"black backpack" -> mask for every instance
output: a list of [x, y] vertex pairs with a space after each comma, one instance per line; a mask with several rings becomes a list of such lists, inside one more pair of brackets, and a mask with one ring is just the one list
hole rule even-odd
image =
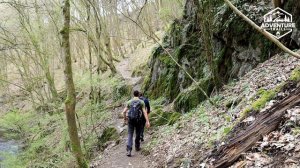
[[130, 103], [130, 108], [128, 114], [128, 118], [131, 119], [137, 119], [137, 120], [141, 119], [143, 114], [141, 101], [139, 100], [132, 100], [131, 105]]

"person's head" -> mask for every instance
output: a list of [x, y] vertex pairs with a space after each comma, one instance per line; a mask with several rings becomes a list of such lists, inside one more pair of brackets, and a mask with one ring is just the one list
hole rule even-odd
[[141, 91], [139, 94], [139, 97], [143, 97], [143, 93]]
[[133, 93], [134, 98], [135, 97], [139, 97], [139, 93], [140, 95], [139, 91], [135, 90]]

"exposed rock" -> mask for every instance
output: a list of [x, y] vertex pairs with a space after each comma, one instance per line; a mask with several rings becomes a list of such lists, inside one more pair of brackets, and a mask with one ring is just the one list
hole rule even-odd
[[[146, 78], [144, 87], [150, 96], [156, 98], [165, 95], [170, 102], [181, 99], [183, 93], [187, 88], [191, 86], [192, 82], [187, 76], [182, 69], [177, 66], [166, 53], [163, 48], [167, 49], [184, 69], [188, 72], [198, 81], [208, 79], [212, 82], [208, 82], [211, 86], [205, 91], [209, 94], [213, 91], [214, 85], [212, 80], [213, 78], [206, 60], [205, 50], [202, 37], [201, 22], [200, 17], [198, 0], [187, 0], [185, 6], [184, 15], [182, 19], [174, 21], [171, 25], [163, 40], [163, 47], [157, 47], [153, 52], [149, 65], [151, 69], [150, 76]], [[219, 0], [213, 4], [213, 35], [212, 40], [215, 59], [214, 59], [217, 69], [218, 76], [222, 77], [221, 82], [226, 83], [231, 79], [240, 78], [260, 63], [274, 55], [279, 49], [245, 22], [240, 17], [233, 13], [231, 9], [226, 6], [223, 1]], [[263, 15], [273, 8], [269, 0], [257, 2], [242, 0], [235, 4], [242, 12], [259, 25], [263, 22]], [[291, 4], [299, 4], [298, 0], [289, 0], [284, 9], [293, 14], [298, 30], [300, 26], [299, 10], [296, 10], [295, 5], [291, 9]], [[297, 48], [299, 44], [299, 34], [296, 29], [293, 34], [288, 36], [283, 39], [287, 46], [292, 48]], [[174, 101], [178, 111], [187, 112], [196, 106], [197, 104], [185, 107], [181, 106], [179, 101]], [[193, 94], [201, 94], [199, 91], [195, 90]], [[198, 103], [205, 99], [196, 99]]]

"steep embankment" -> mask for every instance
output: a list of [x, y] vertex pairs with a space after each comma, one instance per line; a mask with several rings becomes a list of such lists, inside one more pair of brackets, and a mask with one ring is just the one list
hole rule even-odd
[[[187, 0], [185, 6], [184, 14], [182, 19], [174, 21], [163, 40], [163, 47], [170, 51], [182, 67], [196, 79], [208, 94], [212, 92], [215, 85], [206, 53], [206, 41], [203, 35], [203, 25], [206, 17], [210, 17], [208, 23], [211, 24], [211, 43], [213, 50], [213, 59], [212, 63], [216, 73], [223, 85], [232, 79], [240, 78], [260, 63], [270, 58], [279, 51], [277, 47], [258, 33], [245, 22], [235, 14], [220, 0], [211, 2], [211, 8], [212, 14], [202, 13], [199, 6], [201, 6], [197, 0]], [[202, 101], [206, 99], [197, 87], [190, 87], [192, 82], [187, 76], [182, 69], [178, 68], [167, 54], [162, 47], [157, 47], [153, 53], [149, 64], [151, 70], [145, 82], [145, 88], [150, 96], [154, 98], [165, 96], [169, 102], [174, 102], [175, 110], [181, 112], [187, 112], [198, 105]], [[234, 3], [240, 10], [259, 25], [263, 22], [263, 16], [273, 8], [270, 0], [258, 1], [249, 1], [243, 0]], [[300, 27], [300, 20], [299, 16], [300, 2], [296, 0], [290, 0], [285, 3], [284, 9], [293, 14], [298, 30]], [[299, 48], [300, 43], [299, 39], [299, 31], [295, 30], [291, 35], [285, 37], [282, 41], [290, 48]]]
[[[285, 82], [290, 79], [296, 80], [300, 79], [300, 73], [299, 69], [300, 61], [284, 54], [280, 54], [273, 57], [265, 62], [260, 64], [254, 69], [249, 72], [238, 81], [225, 85], [219, 93], [212, 95], [212, 99], [217, 102], [217, 107], [212, 106], [209, 102], [205, 101], [189, 113], [182, 115], [179, 121], [172, 125], [167, 125], [159, 127], [158, 131], [152, 135], [148, 153], [153, 167], [179, 167], [184, 166], [199, 167], [200, 164], [205, 165], [205, 158], [215, 152], [211, 150], [216, 146], [219, 147], [225, 139], [223, 139], [232, 129], [234, 125], [240, 121], [246, 124], [252, 123], [255, 119], [251, 115], [262, 111], [278, 101], [277, 98], [287, 96], [282, 92], [277, 90]], [[242, 155], [242, 161], [248, 166], [261, 164], [261, 162], [255, 160], [255, 158], [264, 159], [267, 151], [268, 164], [262, 165], [275, 165], [272, 163], [289, 164], [290, 162], [287, 157], [280, 157], [282, 162], [273, 162], [279, 159], [277, 154], [289, 152], [296, 155], [298, 151], [296, 147], [300, 140], [295, 137], [300, 137], [298, 129], [299, 125], [294, 123], [293, 126], [286, 127], [287, 123], [295, 118], [295, 116], [299, 117], [295, 109], [290, 109], [287, 114], [288, 118], [275, 133], [279, 136], [281, 148], [275, 152], [268, 152], [272, 149], [276, 148], [276, 142], [273, 137], [274, 132], [266, 136], [262, 142], [258, 142], [258, 146], [253, 150], [265, 148], [259, 152], [253, 153], [250, 151]], [[290, 135], [287, 134], [293, 134], [293, 140], [288, 141], [283, 139]], [[296, 146], [291, 150], [288, 146], [286, 151], [285, 147], [291, 142]], [[259, 147], [264, 141], [268, 141], [268, 146]], [[285, 128], [291, 129], [287, 132], [278, 133]], [[294, 165], [300, 165], [298, 161]]]
[[[152, 167], [198, 167], [206, 164], [205, 160], [200, 164], [200, 160], [210, 155], [214, 146], [222, 145], [222, 138], [226, 136], [238, 122], [252, 123], [254, 118], [249, 114], [258, 113], [266, 106], [270, 108], [270, 103], [276, 102], [275, 98], [285, 96], [279, 88], [289, 79], [292, 71], [292, 76], [300, 73], [297, 68], [300, 64], [299, 60], [284, 54], [274, 55], [281, 51], [253, 29], [220, 1], [213, 3], [212, 32], [212, 42], [214, 57], [214, 62], [219, 76], [224, 85], [219, 93], [212, 93], [215, 86], [205, 52], [205, 43], [203, 36], [201, 17], [198, 1], [192, 0], [187, 0], [183, 18], [175, 21], [170, 27], [163, 41], [163, 47], [158, 47], [154, 50], [149, 65], [151, 70], [145, 81], [145, 89], [152, 98], [165, 97], [167, 102], [173, 102], [174, 110], [182, 113], [191, 112], [183, 115], [174, 125], [167, 125], [159, 127], [152, 137], [145, 150], [149, 155]], [[241, 11], [259, 25], [263, 22], [263, 15], [272, 9], [271, 1], [266, 0], [257, 2], [241, 1], [234, 3]], [[267, 150], [263, 150], [259, 153], [242, 155], [241, 163], [249, 167], [256, 165], [274, 165], [273, 163], [282, 164], [294, 162], [285, 157], [277, 158], [276, 153], [288, 153], [287, 149], [283, 152], [277, 151], [267, 156], [268, 164], [256, 163], [253, 159], [257, 158], [261, 159], [260, 155]], [[207, 93], [211, 95], [211, 99], [217, 102], [217, 107], [213, 106], [205, 100], [204, 96], [200, 91], [185, 74], [168, 56], [164, 48], [171, 52], [177, 61], [197, 80]], [[300, 2], [295, 0], [285, 1], [284, 9], [293, 14], [297, 29], [300, 29], [300, 20], [299, 16]], [[299, 37], [299, 32], [296, 28], [293, 33], [283, 39], [283, 43], [292, 49], [299, 49], [300, 44]], [[295, 147], [298, 142], [299, 133], [295, 133], [293, 141], [284, 140], [279, 143], [287, 144], [291, 142]], [[297, 115], [294, 109], [290, 109], [287, 113], [292, 113], [285, 121], [289, 121]], [[297, 154], [296, 147], [288, 150]], [[291, 129], [289, 133], [294, 133], [298, 130]], [[267, 139], [272, 140], [271, 132]], [[281, 140], [286, 136], [280, 133]], [[268, 142], [268, 147], [275, 145]], [[286, 126], [282, 123], [280, 130]], [[300, 165], [297, 161], [294, 165]], [[167, 105], [162, 102], [162, 106]]]

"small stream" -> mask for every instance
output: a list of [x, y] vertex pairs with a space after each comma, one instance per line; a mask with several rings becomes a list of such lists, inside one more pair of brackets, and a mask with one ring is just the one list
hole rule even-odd
[[[0, 128], [0, 163], [0, 168], [4, 168], [4, 167], [1, 163], [2, 162], [3, 162], [5, 158], [4, 156], [10, 155], [11, 156], [16, 156], [21, 149], [21, 145], [20, 141], [12, 140], [11, 140], [4, 138], [4, 135], [6, 131], [4, 129]], [[5, 99], [6, 97], [2, 95], [2, 97], [0, 94], [0, 108], [5, 103]]]
[[2, 164], [1, 163], [2, 162], [3, 162], [5, 158], [4, 156], [6, 155], [15, 156], [17, 155], [19, 150], [20, 150], [20, 143], [18, 141], [12, 140], [7, 140], [0, 137], [0, 164], [0, 168], [4, 168]]

